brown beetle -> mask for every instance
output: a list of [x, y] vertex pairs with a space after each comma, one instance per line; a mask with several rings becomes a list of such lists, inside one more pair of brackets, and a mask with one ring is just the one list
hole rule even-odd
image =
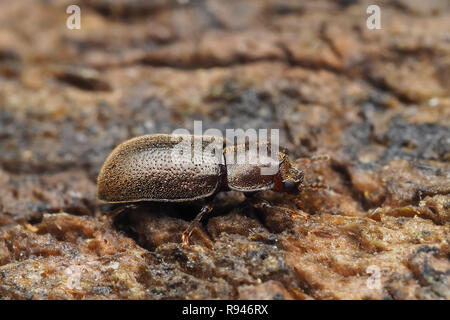
[[[267, 201], [255, 196], [257, 192], [264, 190], [273, 190], [279, 192], [295, 193], [302, 189], [309, 188], [317, 189], [325, 187], [321, 185], [303, 185], [304, 173], [293, 164], [284, 152], [278, 152], [278, 160], [276, 170], [270, 174], [262, 174], [261, 168], [269, 166], [263, 162], [227, 163], [239, 150], [244, 150], [244, 156], [255, 156], [258, 160], [259, 154], [254, 153], [263, 145], [268, 146], [268, 143], [258, 143], [258, 149], [250, 148], [248, 144], [244, 145], [229, 146], [226, 140], [215, 136], [152, 134], [134, 138], [124, 142], [115, 148], [107, 158], [99, 174], [97, 183], [99, 200], [106, 203], [121, 203], [128, 204], [147, 201], [156, 202], [180, 202], [203, 201], [204, 205], [199, 213], [182, 235], [183, 245], [187, 245], [190, 235], [203, 216], [212, 210], [214, 197], [218, 192], [233, 190], [243, 192], [254, 206], [260, 209], [266, 210], [281, 209], [270, 205]], [[187, 153], [178, 157], [174, 155], [174, 149], [183, 141], [188, 141], [188, 147], [196, 145], [201, 147], [201, 152]], [[313, 158], [312, 160], [324, 160], [327, 156]], [[302, 159], [305, 163], [311, 160]]]

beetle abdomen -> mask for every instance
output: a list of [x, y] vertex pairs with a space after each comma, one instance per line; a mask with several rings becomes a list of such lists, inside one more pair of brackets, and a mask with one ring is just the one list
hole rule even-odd
[[98, 177], [98, 198], [103, 201], [112, 202], [161, 201], [178, 202], [189, 201], [207, 197], [213, 194], [218, 190], [221, 180], [222, 168], [220, 164], [222, 154], [216, 156], [214, 152], [192, 153], [186, 153], [174, 157], [174, 149], [183, 139], [193, 146], [195, 141], [203, 147], [211, 143], [224, 144], [220, 138], [209, 136], [201, 136], [154, 134], [134, 138], [123, 143], [116, 147], [106, 160]]

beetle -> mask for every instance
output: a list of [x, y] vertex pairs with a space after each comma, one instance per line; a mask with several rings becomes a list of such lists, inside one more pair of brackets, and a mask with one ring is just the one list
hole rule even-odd
[[[279, 192], [296, 193], [305, 188], [320, 189], [327, 187], [319, 184], [308, 185], [304, 184], [304, 172], [290, 161], [285, 151], [279, 151], [275, 169], [273, 172], [263, 174], [261, 168], [267, 168], [268, 164], [261, 161], [251, 162], [229, 161], [242, 151], [247, 160], [252, 156], [256, 159], [260, 158], [259, 149], [264, 146], [270, 149], [272, 145], [267, 142], [257, 142], [257, 148], [252, 148], [249, 142], [230, 146], [227, 140], [216, 136], [195, 135], [151, 134], [133, 138], [118, 145], [106, 159], [100, 171], [97, 181], [97, 197], [102, 203], [121, 204], [130, 207], [139, 202], [185, 202], [202, 201], [202, 208], [190, 225], [182, 234], [182, 246], [187, 246], [192, 232], [203, 216], [213, 210], [213, 201], [217, 192], [233, 190], [243, 192], [252, 205], [263, 210], [280, 210], [280, 207], [273, 206], [267, 201], [256, 196], [259, 191], [270, 190]], [[186, 141], [187, 147], [200, 146], [200, 152], [185, 153], [179, 156], [173, 151]], [[327, 160], [329, 156], [320, 156], [309, 159], [299, 159], [307, 164], [311, 161]]]

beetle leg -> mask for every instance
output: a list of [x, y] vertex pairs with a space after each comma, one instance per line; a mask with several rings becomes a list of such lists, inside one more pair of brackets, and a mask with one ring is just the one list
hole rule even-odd
[[122, 205], [114, 209], [106, 214], [105, 216], [109, 217], [112, 219], [113, 219], [118, 215], [123, 212], [130, 209], [136, 209], [138, 206], [135, 204], [125, 204], [127, 205]]
[[246, 198], [250, 201], [250, 202], [254, 208], [264, 211], [268, 212], [273, 211], [278, 211], [283, 213], [284, 214], [288, 213], [290, 217], [301, 217], [301, 218], [306, 220], [308, 217], [308, 215], [304, 213], [300, 213], [291, 209], [283, 207], [277, 206], [272, 205], [271, 203], [264, 199], [254, 196], [250, 196]]
[[210, 201], [203, 206], [201, 210], [190, 224], [186, 230], [182, 233], [182, 243], [183, 247], [185, 247], [189, 246], [189, 239], [195, 227], [197, 226], [204, 215], [212, 211], [213, 207], [213, 201]]

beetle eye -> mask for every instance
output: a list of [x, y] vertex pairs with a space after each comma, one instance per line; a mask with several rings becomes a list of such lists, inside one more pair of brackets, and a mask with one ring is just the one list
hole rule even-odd
[[283, 182], [283, 186], [286, 191], [288, 191], [296, 189], [296, 183], [294, 181], [290, 180], [286, 180], [284, 181]]

